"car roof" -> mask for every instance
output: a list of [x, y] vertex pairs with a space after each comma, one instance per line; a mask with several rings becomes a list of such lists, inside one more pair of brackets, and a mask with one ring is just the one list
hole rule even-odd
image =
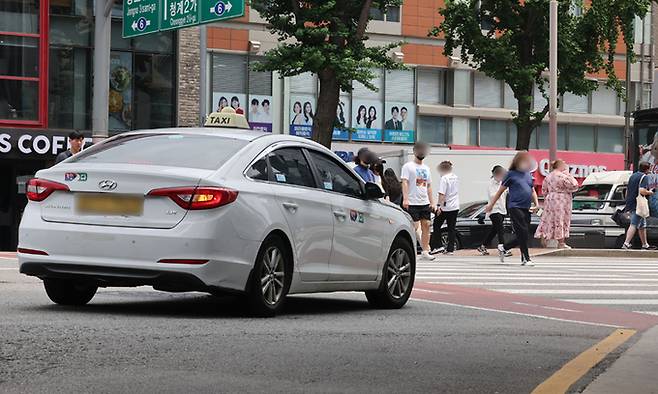
[[613, 185], [614, 184], [622, 184], [628, 182], [629, 177], [632, 173], [631, 171], [603, 171], [599, 172], [593, 172], [587, 176], [582, 185], [603, 184]]

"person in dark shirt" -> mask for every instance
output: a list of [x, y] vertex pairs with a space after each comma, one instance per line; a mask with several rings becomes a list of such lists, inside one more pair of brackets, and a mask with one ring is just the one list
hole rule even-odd
[[485, 209], [487, 213], [491, 212], [498, 199], [502, 196], [505, 191], [509, 189], [507, 205], [507, 211], [511, 220], [516, 238], [512, 241], [498, 247], [500, 259], [503, 263], [506, 251], [518, 245], [521, 251], [521, 265], [526, 266], [532, 266], [534, 265], [530, 259], [528, 247], [528, 240], [531, 217], [531, 213], [537, 209], [538, 205], [538, 198], [533, 186], [533, 179], [530, 172], [533, 166], [532, 159], [527, 151], [517, 152], [514, 158], [508, 172], [504, 178], [498, 191], [487, 205]]
[[642, 243], [642, 249], [649, 250], [654, 250], [657, 248], [648, 244], [646, 228], [647, 224], [646, 218], [639, 216], [636, 212], [637, 202], [637, 198], [640, 194], [647, 197], [654, 194], [653, 190], [649, 190], [649, 179], [645, 176], [650, 173], [651, 164], [645, 161], [638, 163], [638, 171], [632, 174], [629, 179], [627, 187], [626, 205], [624, 210], [631, 213], [630, 224], [627, 230], [624, 244], [622, 245], [622, 249], [631, 249], [631, 243], [636, 233], [638, 234]]
[[81, 151], [84, 143], [84, 138], [83, 134], [77, 131], [72, 131], [68, 137], [68, 141], [70, 149], [60, 153], [56, 158], [55, 164], [65, 160]]

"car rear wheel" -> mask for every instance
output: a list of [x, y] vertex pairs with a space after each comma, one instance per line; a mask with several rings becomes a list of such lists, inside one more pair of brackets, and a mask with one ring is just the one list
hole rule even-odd
[[402, 239], [396, 239], [393, 243], [387, 259], [384, 265], [381, 283], [377, 290], [366, 291], [366, 296], [372, 307], [385, 309], [398, 309], [405, 305], [409, 298], [413, 287], [415, 274], [415, 255], [411, 246], [408, 242]]
[[285, 243], [278, 237], [274, 236], [267, 239], [261, 247], [251, 276], [251, 280], [247, 296], [250, 311], [254, 316], [270, 317], [275, 315], [282, 309], [290, 284], [291, 260], [286, 252]]
[[70, 280], [60, 279], [44, 279], [44, 287], [49, 298], [55, 303], [60, 305], [81, 306], [87, 304], [95, 295], [98, 287], [87, 283]]
[[[447, 248], [448, 242], [448, 233], [446, 232], [442, 232], [441, 235], [442, 245]], [[456, 236], [455, 239], [454, 250], [458, 250], [462, 249], [461, 240], [460, 242], [459, 236]]]

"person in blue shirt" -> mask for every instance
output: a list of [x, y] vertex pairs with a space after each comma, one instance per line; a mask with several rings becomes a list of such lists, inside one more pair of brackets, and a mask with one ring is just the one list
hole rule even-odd
[[485, 208], [486, 212], [490, 214], [498, 199], [509, 189], [507, 207], [507, 211], [512, 223], [513, 228], [516, 238], [510, 242], [498, 247], [499, 253], [500, 261], [504, 263], [505, 252], [510, 249], [518, 245], [521, 251], [521, 266], [534, 266], [529, 256], [528, 243], [531, 215], [538, 208], [538, 198], [535, 190], [531, 173], [533, 162], [532, 158], [527, 151], [521, 151], [516, 154], [512, 162], [508, 172], [505, 176], [499, 189]]
[[649, 179], [646, 175], [650, 173], [651, 164], [645, 161], [638, 163], [638, 170], [630, 176], [627, 187], [626, 201], [624, 210], [631, 213], [630, 221], [630, 225], [627, 230], [624, 244], [622, 245], [622, 249], [631, 249], [632, 245], [631, 243], [637, 231], [642, 243], [642, 249], [647, 250], [654, 250], [657, 248], [648, 244], [646, 231], [647, 223], [646, 218], [641, 217], [636, 212], [638, 194], [642, 194], [647, 198], [655, 193], [649, 187]]
[[369, 149], [364, 147], [364, 148], [359, 149], [355, 158], [356, 167], [354, 169], [360, 176], [365, 182], [370, 182], [375, 183], [375, 176], [369, 166], [371, 162], [374, 155]]

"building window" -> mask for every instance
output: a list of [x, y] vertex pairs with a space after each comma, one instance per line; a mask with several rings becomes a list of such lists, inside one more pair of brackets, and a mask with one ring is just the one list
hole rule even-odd
[[[508, 128], [509, 122], [501, 120], [486, 120], [482, 119], [480, 122], [480, 146], [497, 147], [506, 147], [511, 144], [508, 141]], [[515, 140], [510, 142], [514, 144]]]
[[570, 125], [568, 135], [568, 150], [573, 151], [594, 152], [594, 145], [595, 141], [594, 136], [594, 127], [590, 125]]
[[501, 82], [489, 77], [482, 73], [474, 73], [474, 104], [476, 107], [499, 108], [503, 107], [503, 94], [502, 90], [503, 86]]
[[[547, 123], [543, 123], [537, 131], [538, 149], [549, 149], [550, 142], [549, 139], [549, 126]], [[559, 123], [557, 131], [558, 150], [567, 150], [567, 139], [566, 126]]]
[[376, 7], [371, 7], [370, 12], [370, 16], [372, 20], [375, 20], [389, 22], [400, 22], [400, 6], [389, 6], [384, 13], [380, 8]]
[[47, 7], [40, 7], [40, 0], [2, 0], [0, 4], [0, 124], [7, 125], [18, 125], [45, 126], [46, 89], [47, 84], [46, 73], [43, 69], [47, 63], [47, 36], [48, 28]]
[[597, 152], [622, 153], [623, 151], [623, 128], [617, 127], [607, 127], [599, 126], [597, 130]]
[[600, 85], [598, 89], [592, 92], [591, 98], [592, 100], [592, 114], [617, 115], [619, 110], [618, 108], [619, 99], [617, 95], [616, 91], [608, 88], [604, 85]]
[[418, 83], [419, 88], [417, 93], [418, 99], [418, 103], [431, 104], [445, 104], [446, 86], [445, 79], [446, 75], [445, 71], [438, 69], [424, 69], [417, 69]]
[[443, 117], [433, 116], [418, 116], [418, 140], [421, 141], [433, 144], [448, 144], [447, 119]]
[[578, 96], [567, 91], [563, 96], [563, 102], [562, 104], [563, 108], [563, 112], [572, 113], [589, 113], [589, 95]]

